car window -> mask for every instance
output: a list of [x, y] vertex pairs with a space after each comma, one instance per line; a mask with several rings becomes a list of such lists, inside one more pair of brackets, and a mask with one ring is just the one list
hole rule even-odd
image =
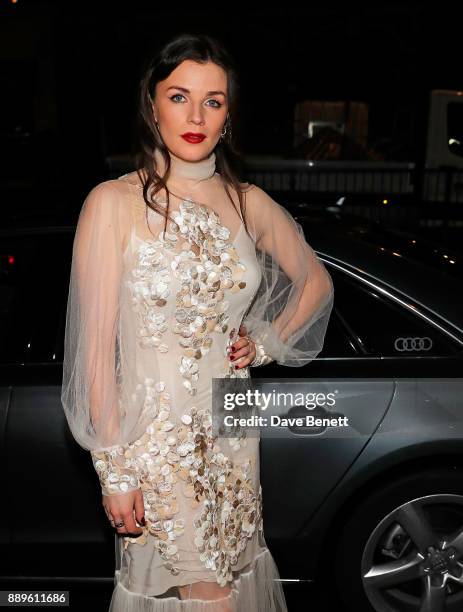
[[332, 312], [327, 328], [322, 349], [317, 358], [323, 358], [348, 357], [357, 355], [357, 351], [345, 327], [340, 321], [336, 307], [334, 305]]
[[335, 289], [334, 303], [339, 313], [339, 317], [352, 332], [354, 341], [365, 354], [384, 356], [441, 356], [455, 354], [461, 352], [461, 346], [436, 327], [386, 296], [344, 273], [337, 270], [330, 271]]
[[67, 299], [73, 232], [42, 233], [43, 232], [17, 236], [0, 237], [0, 364], [19, 363], [56, 362], [62, 360], [62, 351], [59, 340], [59, 328], [62, 323], [63, 307]]

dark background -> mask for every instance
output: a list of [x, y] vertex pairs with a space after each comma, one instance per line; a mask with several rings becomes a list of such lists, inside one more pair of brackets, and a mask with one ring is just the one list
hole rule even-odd
[[[386, 138], [401, 139], [395, 158], [416, 161], [423, 152], [426, 105], [431, 88], [462, 89], [461, 50], [461, 23], [457, 6], [391, 2], [357, 7], [351, 3], [310, 3], [305, 8], [269, 9], [245, 9], [225, 3], [169, 3], [136, 1], [131, 3], [0, 1], [0, 75], [3, 93], [0, 99], [0, 135], [4, 186], [34, 184], [38, 198], [63, 197], [63, 206], [77, 206], [87, 191], [98, 181], [105, 178], [105, 155], [128, 152], [142, 62], [167, 38], [183, 31], [201, 31], [221, 38], [239, 65], [241, 82], [241, 123], [233, 129], [239, 132], [241, 150], [246, 153], [285, 155], [292, 145], [294, 104], [303, 99], [364, 101], [369, 104], [369, 143], [375, 144]], [[2, 202], [1, 206], [13, 206], [13, 202]]]

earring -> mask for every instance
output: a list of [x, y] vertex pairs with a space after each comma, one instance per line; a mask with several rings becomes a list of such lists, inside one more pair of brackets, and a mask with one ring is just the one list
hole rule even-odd
[[156, 126], [159, 132], [159, 127], [158, 122], [154, 114], [154, 107], [152, 107], [153, 112], [153, 116], [155, 121]]
[[[230, 123], [229, 119], [230, 119], [229, 115], [227, 115], [227, 119], [224, 125], [225, 125], [225, 131], [222, 131], [221, 134], [221, 138], [226, 135], [227, 131], [227, 123]], [[231, 126], [230, 128], [230, 137], [231, 135]]]

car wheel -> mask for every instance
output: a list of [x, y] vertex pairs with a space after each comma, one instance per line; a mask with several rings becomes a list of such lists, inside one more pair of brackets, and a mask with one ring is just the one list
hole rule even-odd
[[403, 476], [383, 485], [365, 498], [349, 514], [340, 534], [334, 557], [335, 580], [340, 597], [351, 610], [357, 612], [457, 612], [463, 610], [463, 471], [441, 468]]

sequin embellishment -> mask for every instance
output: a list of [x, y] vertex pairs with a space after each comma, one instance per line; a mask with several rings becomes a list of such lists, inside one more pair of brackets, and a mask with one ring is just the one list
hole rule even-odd
[[[124, 448], [127, 465], [135, 466], [144, 500], [146, 524], [139, 538], [124, 537], [124, 549], [131, 545], [145, 546], [150, 536], [168, 571], [175, 575], [182, 571], [180, 553], [186, 526], [179, 514], [179, 496], [198, 513], [192, 518], [194, 544], [204, 567], [216, 573], [218, 583], [223, 586], [232, 579], [232, 571], [241, 553], [258, 529], [262, 534], [262, 487], [254, 488], [252, 478], [256, 468], [251, 459], [238, 460], [240, 448], [246, 445], [246, 440], [230, 438], [226, 453], [212, 434], [212, 417], [210, 409], [191, 405], [178, 415], [171, 413], [171, 396], [164, 382], [146, 379], [147, 395], [150, 399], [153, 420], [139, 439]], [[183, 386], [191, 396], [195, 396], [202, 358], [211, 350], [214, 334], [228, 334], [231, 313], [227, 296], [246, 287], [243, 276], [246, 271], [230, 238], [230, 230], [221, 224], [218, 215], [211, 209], [186, 198], [171, 215], [174, 220], [154, 239], [143, 240], [138, 250], [130, 281], [133, 307], [139, 316], [138, 340], [141, 348], [151, 348], [166, 352], [171, 341], [167, 331], [177, 335], [181, 352], [178, 363]], [[227, 339], [219, 338], [224, 345], [224, 375], [231, 377], [249, 377], [249, 368], [235, 370], [225, 354], [235, 332], [234, 328]], [[136, 210], [141, 216], [146, 204], [139, 199]], [[170, 305], [168, 318], [163, 315], [163, 306]], [[176, 292], [172, 290], [174, 278], [176, 282]]]
[[[173, 273], [180, 279], [182, 286], [176, 297], [176, 322], [173, 331], [181, 336], [179, 342], [183, 349], [183, 354], [179, 367], [184, 380], [183, 385], [192, 396], [197, 392], [195, 384], [199, 376], [199, 367], [198, 360], [209, 351], [212, 343], [211, 332], [225, 333], [228, 329], [229, 315], [229, 302], [225, 299], [227, 290], [233, 293], [245, 287], [246, 283], [241, 280], [246, 268], [241, 262], [234, 246], [229, 240], [230, 230], [221, 224], [217, 214], [203, 205], [198, 205], [189, 199], [181, 201], [179, 210], [172, 215], [179, 227], [180, 235], [186, 236], [182, 248], [182, 252], [174, 257], [171, 265]], [[199, 247], [199, 253], [195, 254], [190, 247], [192, 243]]]
[[[246, 282], [242, 280], [246, 267], [240, 260], [233, 243], [229, 241], [230, 230], [221, 224], [219, 217], [214, 211], [189, 199], [185, 199], [180, 202], [179, 210], [172, 213], [174, 222], [170, 222], [168, 232], [160, 231], [157, 240], [147, 240], [139, 247], [137, 264], [132, 273], [136, 280], [128, 282], [132, 295], [133, 306], [140, 318], [139, 338], [142, 348], [154, 347], [161, 352], [167, 352], [169, 347], [161, 338], [167, 327], [166, 317], [157, 308], [165, 305], [170, 294], [169, 282], [172, 274], [181, 282], [181, 289], [175, 294], [176, 306], [174, 314], [175, 319], [172, 332], [180, 336], [179, 343], [183, 350], [178, 367], [183, 379], [183, 385], [191, 396], [195, 395], [197, 390], [196, 383], [199, 378], [199, 360], [211, 349], [213, 332], [226, 333], [229, 321], [229, 303], [226, 299], [227, 292], [235, 293], [246, 287]], [[200, 249], [198, 254], [193, 249], [194, 245]], [[174, 257], [168, 257], [169, 251]]]
[[194, 520], [195, 532], [195, 542], [204, 566], [215, 571], [217, 575], [217, 582], [223, 586], [232, 578], [232, 567], [236, 564], [238, 556], [257, 528], [262, 531], [262, 501], [261, 486], [256, 494], [251, 483], [252, 466], [249, 459], [240, 464], [223, 454], [212, 432], [212, 420], [210, 411], [192, 406], [189, 413], [182, 414], [181, 423], [175, 427], [171, 421], [170, 396], [163, 382], [159, 382], [156, 387], [157, 416], [148, 427], [144, 435], [135, 442], [126, 446], [125, 456], [136, 466], [141, 488], [144, 494], [146, 524], [141, 535], [135, 538], [124, 537], [125, 549], [130, 543], [146, 545], [148, 533], [155, 536], [155, 544], [169, 571], [174, 575], [179, 573], [179, 569], [175, 564], [179, 559], [178, 548], [174, 541], [184, 533], [184, 520], [174, 518], [180, 509], [174, 490], [175, 483], [182, 481], [182, 492], [190, 501], [192, 508], [201, 507]]
[[168, 260], [155, 243], [147, 242], [140, 246], [138, 253], [138, 265], [131, 271], [136, 281], [127, 281], [132, 293], [132, 302], [134, 309], [139, 315], [141, 323], [138, 332], [139, 343], [143, 348], [154, 347], [160, 352], [167, 352], [169, 346], [162, 342], [162, 336], [167, 328], [165, 315], [159, 312], [158, 307], [164, 306], [170, 293], [169, 286], [170, 281]]

